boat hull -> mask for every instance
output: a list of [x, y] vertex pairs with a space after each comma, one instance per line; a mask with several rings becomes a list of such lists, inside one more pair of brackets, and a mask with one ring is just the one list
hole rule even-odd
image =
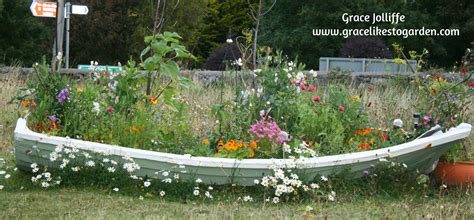
[[329, 156], [310, 158], [297, 162], [289, 159], [244, 159], [240, 160], [224, 158], [198, 157], [149, 151], [65, 138], [36, 133], [28, 129], [26, 119], [19, 119], [15, 131], [15, 150], [17, 166], [22, 170], [31, 171], [30, 164], [35, 163], [42, 165], [55, 166], [49, 160], [49, 155], [59, 145], [73, 145], [79, 149], [84, 151], [105, 153], [118, 160], [124, 156], [131, 157], [141, 168], [134, 173], [138, 176], [159, 177], [155, 173], [163, 170], [178, 171], [178, 166], [185, 166], [186, 173], [180, 174], [182, 180], [194, 180], [199, 177], [205, 184], [221, 184], [254, 185], [254, 179], [260, 179], [266, 175], [273, 175], [273, 167], [292, 167], [296, 165], [299, 174], [307, 180], [318, 178], [323, 175], [330, 175], [344, 172], [350, 178], [357, 178], [363, 176], [364, 172], [380, 162], [381, 158], [406, 164], [408, 169], [426, 173], [432, 172], [440, 156], [448, 150], [452, 144], [468, 136], [471, 130], [471, 125], [463, 124], [445, 133], [440, 131], [431, 136], [392, 147], [369, 151]]

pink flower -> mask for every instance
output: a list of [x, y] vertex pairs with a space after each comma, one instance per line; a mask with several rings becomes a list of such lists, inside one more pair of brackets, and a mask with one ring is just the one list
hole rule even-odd
[[346, 109], [342, 106], [340, 106], [339, 109], [340, 111], [344, 111]]
[[318, 96], [316, 96], [312, 99], [316, 102], [320, 102], [320, 97]]
[[114, 112], [113, 111], [113, 107], [111, 106], [109, 106], [107, 111], [110, 113]]
[[316, 89], [314, 85], [310, 85], [309, 88], [310, 93], [311, 92], [315, 92], [315, 88]]
[[267, 138], [273, 143], [282, 143], [288, 141], [288, 139], [283, 136], [283, 132], [282, 131], [277, 124], [277, 123], [269, 119], [264, 119], [260, 121], [257, 120], [255, 124], [251, 125], [249, 132], [250, 133], [259, 139], [262, 139]]
[[299, 87], [304, 90], [307, 90], [307, 88], [305, 84], [304, 83], [300, 83]]

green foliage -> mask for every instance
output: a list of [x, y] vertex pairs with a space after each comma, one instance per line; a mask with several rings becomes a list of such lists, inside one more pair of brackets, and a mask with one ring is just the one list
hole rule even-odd
[[[177, 90], [173, 86], [173, 84], [178, 84], [178, 86], [188, 87], [191, 86], [191, 81], [187, 78], [181, 76], [178, 64], [175, 60], [179, 59], [194, 58], [194, 56], [188, 52], [186, 48], [179, 43], [181, 38], [177, 33], [165, 32], [162, 34], [157, 34], [154, 36], [149, 36], [145, 37], [145, 42], [147, 46], [141, 53], [140, 58], [143, 61], [139, 64], [146, 72], [146, 94], [149, 95], [153, 92], [158, 93], [153, 99], [157, 99], [163, 95], [165, 103], [173, 105], [172, 97], [176, 94]], [[158, 91], [154, 91], [153, 85], [156, 85]]]
[[14, 65], [18, 64], [30, 67], [35, 61], [39, 60], [45, 55], [50, 55], [51, 53], [54, 25], [55, 20], [48, 18], [41, 18], [33, 17], [29, 9], [31, 2], [30, 0], [19, 0], [17, 1], [0, 1], [0, 32], [2, 33], [0, 37], [0, 64], [10, 65]]
[[[177, 62], [181, 58], [187, 58], [192, 57], [183, 46], [179, 44], [179, 35], [166, 32], [155, 37], [145, 38], [149, 46], [144, 51], [143, 56], [151, 54], [140, 66], [150, 71], [159, 70], [158, 81], [165, 81], [164, 85], [157, 85], [158, 91], [150, 90], [157, 94], [151, 97], [143, 92], [146, 81], [135, 62], [130, 61], [124, 72], [93, 72], [90, 77], [80, 81], [69, 80], [57, 72], [51, 72], [46, 64], [35, 65], [35, 74], [28, 84], [28, 88], [18, 94], [16, 100], [23, 104], [25, 115], [29, 113], [28, 120], [30, 127], [39, 132], [98, 142], [145, 149], [159, 150], [171, 152], [185, 152], [185, 145], [192, 145], [196, 140], [188, 125], [189, 118], [186, 107], [178, 98], [180, 87], [192, 85], [189, 80], [181, 76]], [[150, 77], [152, 72], [147, 72]]]
[[299, 122], [297, 127], [300, 134], [302, 134], [301, 138], [311, 143], [315, 144], [318, 152], [325, 155], [337, 154], [351, 152], [355, 150], [357, 146], [350, 141], [357, 130], [364, 129], [369, 127], [368, 116], [364, 110], [362, 104], [358, 96], [350, 96], [349, 92], [341, 85], [328, 85], [325, 91], [318, 90], [314, 93], [310, 92], [306, 92], [301, 95], [299, 101], [298, 110]]

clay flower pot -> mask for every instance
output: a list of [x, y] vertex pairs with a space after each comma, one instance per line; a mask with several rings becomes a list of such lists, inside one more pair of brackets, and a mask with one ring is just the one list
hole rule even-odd
[[446, 161], [439, 161], [434, 173], [437, 179], [443, 183], [449, 185], [453, 185], [460, 186], [472, 184], [474, 183], [474, 162], [460, 162], [450, 163]]

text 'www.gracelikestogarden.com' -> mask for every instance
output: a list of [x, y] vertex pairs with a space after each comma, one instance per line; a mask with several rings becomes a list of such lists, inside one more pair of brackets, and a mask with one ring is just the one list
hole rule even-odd
[[[329, 28], [319, 29], [313, 29], [312, 32], [313, 36], [341, 36], [345, 38], [352, 36], [397, 36], [405, 38], [412, 36], [459, 36], [459, 29], [438, 29], [422, 27], [418, 28], [399, 28], [395, 27], [389, 28], [381, 28], [377, 26], [370, 26], [367, 28], [355, 28], [333, 29]], [[366, 23], [374, 25], [380, 23], [388, 23], [395, 25], [405, 22], [406, 16], [399, 13], [384, 13], [378, 14], [374, 13], [370, 15], [369, 14], [361, 15], [354, 15], [347, 13], [342, 13], [341, 19], [346, 25], [350, 23]]]

